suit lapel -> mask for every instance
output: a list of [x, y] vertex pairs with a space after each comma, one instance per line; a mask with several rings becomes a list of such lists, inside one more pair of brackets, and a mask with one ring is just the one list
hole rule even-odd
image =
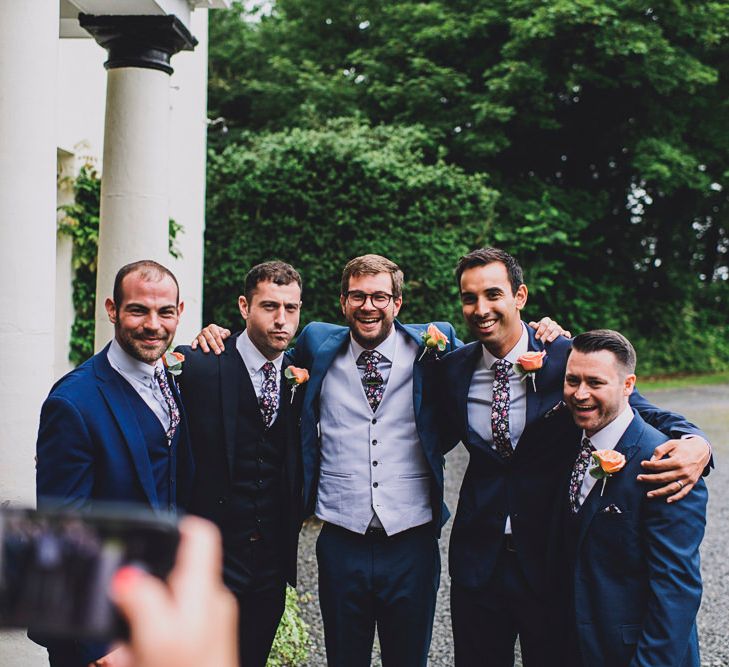
[[602, 480], [597, 480], [579, 511], [580, 521], [578, 539], [578, 549], [581, 545], [589, 526], [599, 509], [608, 506], [612, 500], [619, 505], [621, 480], [617, 477], [624, 474], [631, 460], [639, 450], [637, 445], [645, 428], [645, 423], [636, 414], [614, 449], [623, 454], [626, 459], [624, 468], [607, 481], [604, 490], [601, 496]]
[[128, 401], [122, 382], [127, 381], [110, 366], [107, 356], [108, 345], [102, 352], [94, 357], [93, 362], [96, 375], [100, 381], [99, 388], [106, 402], [112, 416], [120, 428], [123, 438], [130, 453], [134, 466], [144, 491], [151, 506], [155, 509], [159, 506], [154, 478], [148, 452], [146, 446], [146, 441], [134, 410]]
[[304, 402], [304, 410], [308, 412], [312, 410], [318, 419], [318, 410], [315, 405], [315, 399], [319, 396], [322, 384], [327, 371], [342, 348], [349, 339], [349, 329], [346, 328], [336, 331], [326, 338], [320, 346], [313, 352], [313, 362], [310, 374], [309, 386], [306, 391]]
[[413, 365], [413, 400], [414, 412], [417, 420], [421, 410], [423, 397], [423, 375], [425, 358], [421, 358], [424, 348], [420, 334], [418, 330], [402, 324], [397, 320], [395, 320], [395, 326], [396, 330], [401, 331], [417, 343], [419, 347], [417, 352], [416, 359]]
[[463, 425], [463, 433], [467, 435], [469, 427], [468, 416], [468, 395], [475, 370], [479, 360], [483, 354], [481, 342], [474, 343], [471, 351], [468, 355], [464, 355], [457, 377], [456, 394], [455, 399], [460, 413], [458, 416], [460, 421]]
[[[534, 384], [530, 378], [525, 379], [527, 398], [527, 407], [525, 428], [535, 420], [536, 420], [541, 413], [542, 396], [539, 390], [541, 384], [544, 383], [552, 370], [549, 365], [549, 354], [546, 355], [542, 368], [535, 373]], [[528, 346], [528, 351], [542, 351], [545, 347], [540, 341], [536, 340], [534, 330], [527, 326], [527, 330], [529, 339]], [[533, 390], [536, 383], [537, 391]]]

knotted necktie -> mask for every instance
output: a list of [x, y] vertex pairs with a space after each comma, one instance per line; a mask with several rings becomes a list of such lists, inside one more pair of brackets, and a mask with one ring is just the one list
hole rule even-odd
[[582, 441], [582, 445], [577, 458], [574, 464], [570, 479], [569, 494], [570, 506], [572, 513], [578, 513], [580, 506], [580, 492], [584, 478], [590, 463], [592, 453], [595, 449], [589, 439], [585, 437]]
[[365, 350], [360, 355], [357, 362], [357, 366], [364, 366], [364, 371], [362, 381], [367, 399], [373, 412], [375, 412], [381, 401], [384, 391], [384, 380], [377, 366], [382, 359], [382, 355], [378, 352], [373, 350]]
[[161, 365], [155, 366], [154, 376], [159, 385], [169, 411], [170, 419], [170, 424], [166, 433], [168, 444], [171, 444], [180, 421], [180, 412], [167, 379], [166, 374]]
[[279, 404], [279, 389], [276, 370], [274, 364], [268, 360], [261, 368], [264, 375], [259, 400], [259, 406], [266, 429], [270, 427]]
[[496, 450], [502, 458], [507, 459], [512, 456], [513, 450], [510, 439], [509, 426], [510, 392], [508, 374], [512, 364], [506, 360], [498, 359], [492, 366], [495, 372], [493, 387], [491, 423], [492, 429], [492, 439]]

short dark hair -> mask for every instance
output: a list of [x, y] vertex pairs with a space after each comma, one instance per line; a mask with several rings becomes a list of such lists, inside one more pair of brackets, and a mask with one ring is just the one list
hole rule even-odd
[[389, 273], [391, 277], [392, 287], [392, 294], [394, 298], [399, 298], [402, 294], [404, 275], [399, 266], [390, 260], [382, 256], [374, 254], [368, 254], [354, 258], [346, 264], [342, 274], [341, 293], [345, 297], [348, 291], [350, 278], [354, 276], [369, 275], [376, 275], [380, 273]]
[[152, 260], [142, 260], [127, 264], [118, 271], [115, 278], [113, 289], [113, 299], [115, 307], [118, 309], [121, 305], [123, 301], [123, 291], [122, 284], [125, 277], [132, 273], [139, 273], [142, 279], [146, 281], [161, 281], [165, 276], [169, 276], [173, 281], [177, 290], [176, 304], [179, 304], [179, 284], [174, 274], [166, 267]]
[[291, 265], [285, 262], [278, 260], [264, 262], [259, 264], [250, 269], [245, 278], [244, 285], [244, 294], [249, 304], [253, 297], [253, 294], [260, 282], [272, 282], [277, 285], [286, 285], [296, 282], [300, 290], [304, 290], [301, 277], [297, 270]]
[[496, 262], [502, 263], [506, 269], [512, 289], [514, 295], [524, 282], [523, 270], [515, 258], [508, 253], [500, 249], [488, 246], [474, 250], [463, 256], [459, 259], [455, 270], [457, 285], [461, 292], [460, 281], [463, 273], [468, 269], [478, 266], [484, 266]]
[[613, 353], [618, 361], [629, 374], [635, 373], [636, 364], [636, 351], [628, 339], [617, 331], [606, 329], [599, 329], [585, 332], [578, 335], [572, 340], [572, 349], [582, 353], [592, 353], [606, 350]]

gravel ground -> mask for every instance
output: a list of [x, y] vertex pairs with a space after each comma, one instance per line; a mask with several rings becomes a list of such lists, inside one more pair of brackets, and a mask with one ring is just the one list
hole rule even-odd
[[[704, 583], [704, 595], [699, 617], [699, 628], [702, 656], [702, 667], [729, 667], [729, 560], [725, 556], [729, 546], [729, 466], [725, 465], [729, 457], [729, 384], [679, 390], [665, 390], [648, 393], [648, 398], [661, 407], [682, 413], [701, 427], [711, 438], [717, 463], [725, 462], [708, 477], [710, 496], [706, 536], [702, 546], [702, 568]], [[309, 627], [312, 643], [309, 665], [315, 667], [326, 665], [321, 619], [318, 606], [315, 543], [320, 527], [313, 522], [306, 525], [301, 536], [299, 555], [299, 591], [301, 595], [303, 616]], [[429, 664], [434, 667], [447, 667], [453, 664], [452, 641], [449, 607], [449, 579], [447, 573], [447, 548], [451, 524], [450, 520], [441, 539], [442, 571]], [[453, 514], [457, 503], [458, 491], [468, 460], [468, 453], [460, 446], [448, 456], [446, 472], [446, 501]], [[375, 646], [372, 665], [381, 665]], [[517, 667], [522, 665], [517, 658]]]

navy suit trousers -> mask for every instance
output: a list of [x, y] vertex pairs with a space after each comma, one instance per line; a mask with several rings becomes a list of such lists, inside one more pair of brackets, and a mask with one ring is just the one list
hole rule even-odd
[[515, 552], [503, 546], [493, 573], [486, 587], [473, 589], [462, 587], [453, 582], [451, 586], [451, 612], [454, 637], [455, 667], [481, 667], [487, 664], [491, 667], [512, 667], [514, 663], [514, 649], [517, 636], [519, 637], [524, 667], [554, 667], [562, 664], [560, 650], [557, 642], [562, 641], [561, 633], [556, 631], [558, 621], [562, 619], [557, 601], [542, 599], [535, 594], [527, 582]]
[[411, 529], [389, 537], [383, 533], [361, 535], [330, 524], [324, 524], [317, 543], [317, 554], [319, 570], [319, 595], [325, 634], [328, 667], [369, 667], [375, 630], [377, 626], [383, 667], [424, 667], [427, 661], [440, 576], [440, 556], [433, 526], [429, 524]]

